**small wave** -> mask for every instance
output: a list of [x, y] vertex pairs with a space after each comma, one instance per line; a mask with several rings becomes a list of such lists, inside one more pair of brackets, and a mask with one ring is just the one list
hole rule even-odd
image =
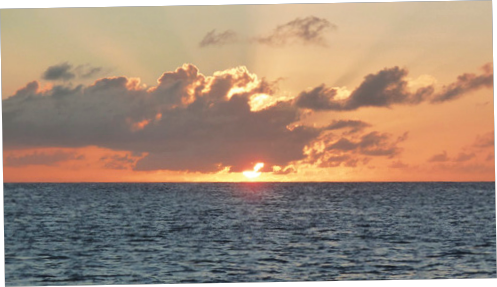
[[284, 264], [288, 263], [288, 261], [283, 259], [273, 258], [261, 258], [263, 259], [259, 259], [259, 261], [270, 262], [282, 263]]

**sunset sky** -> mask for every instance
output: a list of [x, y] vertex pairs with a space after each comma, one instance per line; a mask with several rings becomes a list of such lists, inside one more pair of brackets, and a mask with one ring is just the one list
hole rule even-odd
[[10, 9], [0, 10], [2, 77], [3, 157], [5, 182], [40, 181], [161, 181], [491, 181], [495, 180], [494, 159], [492, 24], [491, 1], [451, 2], [436, 2], [309, 4], [94, 8]]

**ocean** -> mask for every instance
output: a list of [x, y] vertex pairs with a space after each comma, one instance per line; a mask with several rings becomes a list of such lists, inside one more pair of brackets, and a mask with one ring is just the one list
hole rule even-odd
[[464, 278], [496, 278], [496, 237], [495, 184], [491, 183], [255, 183], [62, 183], [4, 184], [5, 279], [8, 286], [20, 285], [141, 284], [302, 281]]

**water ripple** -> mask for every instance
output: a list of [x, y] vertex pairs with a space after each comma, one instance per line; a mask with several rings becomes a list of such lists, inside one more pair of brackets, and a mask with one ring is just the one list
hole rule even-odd
[[5, 265], [7, 285], [145, 284], [303, 281], [394, 279], [480, 278], [496, 278], [495, 207], [494, 183], [273, 183], [151, 184], [4, 184]]

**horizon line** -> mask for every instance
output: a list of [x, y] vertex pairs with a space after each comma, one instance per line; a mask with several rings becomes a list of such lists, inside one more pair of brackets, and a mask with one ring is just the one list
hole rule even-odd
[[55, 184], [60, 183], [89, 183], [87, 184], [96, 183], [174, 183], [178, 184], [183, 183], [491, 183], [491, 182], [495, 183], [495, 180], [488, 181], [484, 180], [476, 181], [439, 181], [433, 180], [435, 181], [33, 181], [21, 182], [23, 181], [2, 182], [5, 184], [32, 184], [51, 183]]

